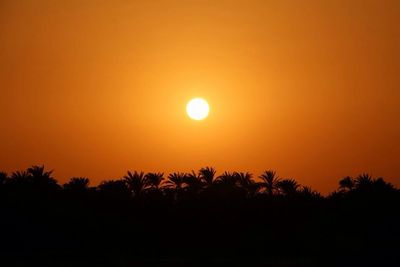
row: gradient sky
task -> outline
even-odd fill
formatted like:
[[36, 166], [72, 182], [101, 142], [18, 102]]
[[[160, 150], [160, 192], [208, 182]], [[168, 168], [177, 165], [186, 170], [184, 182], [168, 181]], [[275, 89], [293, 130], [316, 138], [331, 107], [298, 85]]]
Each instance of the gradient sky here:
[[[274, 169], [283, 178], [294, 178], [323, 192], [335, 190], [339, 178], [364, 172], [383, 177], [396, 185], [400, 185], [400, 2], [396, 0], [336, 0], [280, 1], [257, 0], [147, 0], [139, 1], [117, 0], [0, 0], [0, 169], [9, 172], [44, 163], [62, 183], [72, 176], [87, 176], [95, 183], [101, 180], [121, 177], [128, 170], [159, 171], [188, 171], [205, 166], [213, 166], [219, 171], [247, 170], [257, 174], [266, 169]], [[207, 99], [211, 107], [210, 116], [203, 122], [190, 121], [185, 112], [185, 105], [189, 99], [197, 96]]]

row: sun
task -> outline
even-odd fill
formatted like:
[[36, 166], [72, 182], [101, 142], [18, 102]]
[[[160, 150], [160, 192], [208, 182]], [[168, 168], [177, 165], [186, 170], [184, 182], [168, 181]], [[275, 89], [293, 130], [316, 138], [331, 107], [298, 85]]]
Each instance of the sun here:
[[208, 116], [210, 108], [206, 100], [202, 98], [193, 98], [187, 103], [186, 107], [186, 111], [189, 117], [194, 120], [202, 120], [206, 118]]

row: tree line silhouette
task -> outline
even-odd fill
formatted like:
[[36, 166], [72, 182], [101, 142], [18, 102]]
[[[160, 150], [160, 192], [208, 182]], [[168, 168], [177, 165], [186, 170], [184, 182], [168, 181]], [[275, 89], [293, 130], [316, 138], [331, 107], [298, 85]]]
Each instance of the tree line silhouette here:
[[336, 190], [326, 197], [308, 186], [300, 185], [296, 180], [280, 178], [275, 171], [267, 170], [257, 177], [248, 172], [223, 172], [219, 176], [214, 168], [208, 167], [188, 173], [177, 172], [164, 175], [164, 173], [129, 171], [120, 179], [103, 181], [98, 186], [91, 186], [88, 177], [74, 177], [62, 185], [42, 166], [32, 166], [26, 170], [13, 172], [9, 175], [0, 171], [0, 210], [2, 217], [0, 226], [3, 231], [1, 239], [0, 256], [5, 261], [19, 261], [25, 263], [35, 260], [61, 265], [75, 262], [93, 263], [100, 261], [131, 263], [170, 263], [175, 266], [197, 261], [242, 262], [264, 264], [293, 264], [297, 266], [309, 264], [372, 263], [383, 265], [399, 264], [397, 251], [400, 234], [400, 208], [400, 190], [382, 178], [374, 178], [367, 174], [340, 179]]

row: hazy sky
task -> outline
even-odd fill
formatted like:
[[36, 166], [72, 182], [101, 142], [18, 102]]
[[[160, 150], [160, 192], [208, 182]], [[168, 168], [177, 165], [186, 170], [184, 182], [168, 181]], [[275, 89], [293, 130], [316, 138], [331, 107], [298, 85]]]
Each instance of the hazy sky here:
[[[253, 1], [245, 0], [144, 0], [140, 1], [120, 0], [0, 0], [0, 169], [9, 172], [37, 164], [45, 164], [62, 183], [72, 176], [86, 176], [95, 181], [121, 177], [128, 170], [159, 171], [187, 171], [213, 165], [218, 171], [247, 170], [257, 174], [266, 169], [275, 169], [281, 177], [292, 178], [324, 192], [335, 189], [339, 178], [364, 172], [383, 177], [400, 186], [400, 0], [378, 0]], [[210, 116], [203, 122], [190, 121], [185, 112], [186, 102], [197, 95], [208, 100], [211, 106]]]

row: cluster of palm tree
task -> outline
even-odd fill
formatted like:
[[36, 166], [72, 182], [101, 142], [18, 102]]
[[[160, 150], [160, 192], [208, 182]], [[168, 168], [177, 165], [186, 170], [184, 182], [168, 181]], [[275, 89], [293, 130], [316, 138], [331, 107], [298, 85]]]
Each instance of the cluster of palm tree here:
[[349, 176], [345, 177], [339, 181], [339, 189], [336, 193], [345, 193], [363, 191], [361, 192], [382, 191], [387, 191], [387, 192], [396, 190], [394, 186], [390, 183], [386, 182], [382, 177], [374, 178], [368, 174], [364, 173], [354, 178]]
[[0, 172], [0, 185], [7, 185], [21, 187], [33, 187], [47, 189], [57, 188], [58, 184], [57, 180], [52, 177], [52, 171], [45, 171], [44, 166], [33, 166], [24, 171], [17, 171], [12, 173], [9, 178], [5, 172]]
[[300, 185], [293, 179], [282, 179], [277, 176], [275, 171], [268, 170], [260, 175], [258, 180], [254, 179], [252, 174], [248, 172], [224, 172], [218, 176], [215, 169], [211, 167], [206, 167], [202, 168], [197, 172], [193, 171], [189, 173], [176, 172], [168, 174], [165, 178], [164, 173], [158, 172], [151, 172], [147, 173], [135, 171], [129, 171], [120, 179], [103, 181], [95, 188], [91, 188], [89, 179], [84, 177], [74, 177], [62, 186], [59, 186], [57, 182], [52, 176], [52, 171], [46, 171], [44, 166], [33, 166], [24, 171], [18, 171], [14, 172], [9, 176], [3, 172], [0, 173], [0, 184], [8, 184], [18, 186], [37, 186], [45, 188], [62, 188], [66, 190], [77, 192], [83, 192], [90, 189], [94, 190], [114, 192], [123, 192], [129, 191], [132, 197], [139, 197], [145, 194], [153, 192], [165, 193], [173, 191], [177, 193], [186, 192], [191, 192], [198, 193], [213, 189], [236, 190], [242, 190], [250, 197], [257, 194], [274, 195], [293, 195], [300, 192], [318, 195], [318, 193], [310, 188]]
[[205, 167], [200, 169], [197, 173], [193, 171], [189, 173], [175, 172], [169, 174], [166, 178], [163, 173], [148, 173], [133, 171], [135, 172], [128, 171], [126, 175], [120, 180], [112, 181], [106, 181], [98, 185], [100, 189], [105, 187], [114, 186], [118, 184], [125, 184], [133, 197], [139, 197], [144, 194], [151, 192], [163, 192], [174, 191], [178, 194], [184, 192], [193, 192], [197, 193], [207, 191], [220, 189], [229, 191], [240, 190], [244, 191], [249, 197], [259, 194], [265, 194], [270, 196], [275, 195], [283, 195], [290, 196], [299, 193], [308, 193], [311, 195], [320, 195], [309, 187], [300, 186], [294, 179], [281, 179], [277, 176], [275, 171], [270, 170], [266, 171], [259, 176], [260, 181], [256, 181], [251, 173], [247, 172], [224, 172], [217, 176], [215, 168], [209, 167]]
[[[52, 171], [46, 171], [44, 166], [33, 166], [24, 171], [19, 171], [13, 172], [9, 177], [5, 172], [0, 172], [0, 186], [8, 185], [20, 188], [37, 188], [45, 190], [54, 189], [62, 189], [73, 192], [86, 192], [90, 190], [95, 191], [106, 192], [118, 195], [123, 194], [136, 198], [152, 193], [163, 194], [174, 194], [175, 198], [184, 193], [221, 192], [225, 191], [232, 192], [241, 192], [248, 197], [253, 197], [257, 195], [270, 196], [286, 196], [286, 197], [303, 195], [311, 197], [320, 198], [321, 196], [318, 192], [307, 186], [303, 186], [293, 179], [283, 179], [278, 177], [275, 171], [271, 170], [267, 170], [256, 178], [249, 172], [224, 172], [218, 176], [215, 169], [211, 167], [206, 167], [202, 168], [197, 172], [193, 171], [188, 173], [178, 172], [171, 173], [166, 176], [160, 172], [151, 172], [147, 173], [135, 171], [129, 171], [120, 179], [103, 181], [96, 187], [90, 187], [90, 182], [88, 178], [82, 177], [77, 177], [71, 178], [68, 182], [61, 186], [57, 182], [52, 176]], [[339, 188], [333, 194], [342, 194], [355, 191], [374, 189], [395, 190], [393, 185], [384, 181], [382, 178], [373, 178], [367, 174], [362, 174], [355, 178], [350, 177], [346, 177], [339, 181]]]
[[0, 213], [5, 219], [0, 221], [3, 232], [0, 252], [6, 252], [16, 259], [22, 246], [29, 257], [39, 254], [53, 256], [54, 251], [60, 251], [61, 258], [70, 255], [77, 258], [81, 255], [107, 256], [107, 260], [116, 257], [119, 263], [128, 256], [127, 262], [132, 263], [132, 258], [145, 259], [196, 259], [228, 258], [236, 261], [236, 256], [245, 259], [265, 260], [266, 264], [278, 262], [274, 258], [286, 260], [283, 265], [298, 257], [300, 265], [305, 262], [305, 255], [327, 256], [326, 251], [339, 255], [344, 248], [349, 252], [345, 255], [357, 255], [371, 246], [371, 252], [376, 254], [376, 248], [382, 248], [383, 259], [391, 248], [390, 255], [395, 255], [397, 246], [381, 245], [398, 241], [400, 217], [396, 211], [400, 202], [400, 191], [380, 178], [374, 178], [367, 174], [341, 179], [335, 192], [325, 197], [309, 187], [299, 184], [295, 179], [280, 178], [274, 170], [268, 170], [256, 175], [246, 172], [217, 172], [213, 167], [205, 167], [197, 171], [172, 173], [128, 171], [118, 179], [104, 181], [93, 187], [87, 177], [75, 177], [60, 185], [50, 171], [41, 166], [33, 166], [24, 171], [18, 171], [8, 174], [0, 171]]

